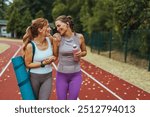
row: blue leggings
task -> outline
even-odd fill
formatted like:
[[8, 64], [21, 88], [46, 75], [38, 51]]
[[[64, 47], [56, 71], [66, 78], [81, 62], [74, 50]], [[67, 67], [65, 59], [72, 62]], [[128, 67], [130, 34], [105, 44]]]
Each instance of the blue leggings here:
[[56, 78], [56, 85], [57, 99], [60, 100], [77, 100], [77, 96], [78, 97], [82, 81], [81, 72], [81, 71], [74, 73], [62, 73], [57, 71]]

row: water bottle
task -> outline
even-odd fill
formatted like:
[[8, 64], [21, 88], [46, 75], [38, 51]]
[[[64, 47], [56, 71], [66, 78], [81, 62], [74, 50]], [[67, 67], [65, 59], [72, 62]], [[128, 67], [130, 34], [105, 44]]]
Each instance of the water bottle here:
[[73, 47], [73, 49], [74, 61], [79, 61], [79, 57], [75, 56], [76, 53], [80, 51], [79, 50], [76, 44], [74, 44]]

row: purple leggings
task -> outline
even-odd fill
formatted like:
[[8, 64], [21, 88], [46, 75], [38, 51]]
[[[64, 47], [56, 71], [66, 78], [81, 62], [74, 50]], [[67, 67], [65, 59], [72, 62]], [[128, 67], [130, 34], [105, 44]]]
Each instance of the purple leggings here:
[[57, 72], [56, 79], [56, 85], [57, 99], [60, 100], [77, 100], [77, 96], [78, 97], [82, 81], [81, 72], [80, 70], [79, 72], [73, 73], [65, 73]]

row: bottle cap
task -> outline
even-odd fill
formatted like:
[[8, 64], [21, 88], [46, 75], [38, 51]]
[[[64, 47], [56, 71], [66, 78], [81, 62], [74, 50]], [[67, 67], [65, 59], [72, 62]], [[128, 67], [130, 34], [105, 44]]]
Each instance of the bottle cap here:
[[75, 44], [73, 44], [73, 48], [76, 48], [78, 46]]

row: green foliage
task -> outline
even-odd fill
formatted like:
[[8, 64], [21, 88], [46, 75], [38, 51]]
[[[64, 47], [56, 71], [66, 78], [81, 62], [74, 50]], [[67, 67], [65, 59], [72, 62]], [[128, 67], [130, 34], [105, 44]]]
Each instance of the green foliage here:
[[5, 0], [0, 0], [0, 19], [5, 19], [5, 15], [7, 8], [7, 3], [6, 5]]
[[[55, 18], [61, 15], [70, 15], [73, 17], [75, 25], [75, 32], [86, 32], [91, 39], [94, 32], [112, 31], [112, 38], [114, 46], [118, 49], [122, 50], [125, 45], [125, 41], [127, 38], [130, 44], [129, 47], [130, 52], [136, 53], [137, 52], [144, 54], [150, 52], [150, 33], [134, 33], [134, 30], [150, 30], [150, 0], [13, 0], [13, 3], [9, 5], [5, 4], [5, 0], [0, 0], [0, 5], [3, 4], [3, 7], [0, 6], [0, 18], [6, 18], [8, 21], [8, 26], [7, 28], [9, 32], [16, 32], [18, 37], [22, 37], [26, 28], [30, 25], [32, 19], [39, 17], [43, 17], [48, 19], [50, 23], [54, 23]], [[99, 38], [102, 38], [102, 36], [97, 36], [97, 43]], [[89, 39], [88, 43], [92, 41]], [[108, 48], [108, 45], [104, 46]], [[131, 33], [126, 33], [128, 31]]]
[[15, 4], [11, 4], [10, 7], [9, 6], [7, 13], [8, 11], [8, 15], [5, 17], [8, 19], [7, 30], [9, 32], [16, 33], [18, 38], [19, 37], [21, 36], [24, 23], [22, 23], [22, 15], [19, 10], [18, 7], [22, 5], [22, 1], [21, 0], [17, 0], [13, 3]]
[[54, 3], [54, 6], [52, 12], [53, 19], [57, 18], [59, 15], [65, 15], [66, 10], [67, 12], [65, 4], [60, 0], [56, 0]]
[[73, 17], [75, 26], [75, 31], [78, 32], [82, 32], [82, 26], [80, 21], [80, 17], [79, 13], [82, 5], [82, 1], [80, 0], [56, 0], [53, 5], [52, 16], [54, 20], [59, 16], [62, 15], [71, 15]]
[[7, 29], [8, 31], [13, 33], [14, 32], [16, 33], [18, 38], [22, 37], [25, 32], [25, 30], [31, 23], [32, 19], [34, 19], [38, 17], [42, 17], [46, 18], [51, 21], [52, 21], [51, 11], [52, 9], [52, 4], [54, 0], [43, 0], [45, 1], [41, 0], [13, 0], [13, 3], [8, 6], [8, 9], [6, 14], [7, 14], [6, 18], [8, 21]]
[[35, 18], [44, 17], [44, 14], [42, 10], [40, 10], [35, 14]]
[[97, 31], [110, 30], [112, 29], [112, 23], [113, 25], [112, 18], [112, 14], [114, 14], [109, 11], [112, 11], [113, 7], [112, 0], [104, 0], [106, 1], [98, 0], [94, 0], [91, 4], [91, 2], [92, 1], [88, 0], [86, 1], [85, 1], [81, 8], [80, 15], [81, 19], [80, 20], [83, 26], [84, 31], [85, 31], [91, 34], [93, 31]]
[[92, 32], [89, 27], [89, 24], [91, 15], [89, 6], [88, 1], [85, 1], [81, 8], [80, 13], [80, 18], [81, 16], [80, 20], [81, 22], [83, 27], [83, 31], [90, 33]]
[[21, 35], [20, 36], [24, 35], [24, 34], [26, 30], [27, 26], [30, 26], [32, 19], [32, 17], [30, 13], [29, 9], [26, 9], [24, 12], [24, 14], [21, 19], [21, 23], [22, 25], [21, 26], [22, 30], [20, 31]]
[[129, 0], [131, 1], [123, 0], [116, 0], [115, 4], [114, 5], [114, 13], [115, 21], [116, 25], [118, 23], [121, 28], [127, 29], [127, 28], [132, 30], [137, 29], [146, 21], [150, 18], [150, 13], [148, 17], [149, 9], [149, 4], [148, 4], [150, 1], [144, 0]]
[[[20, 23], [20, 19], [18, 19], [22, 16], [21, 15], [17, 9], [14, 9], [11, 14], [10, 19], [8, 21], [7, 28], [8, 32], [15, 31], [20, 31], [20, 28], [22, 27], [19, 27]], [[17, 23], [16, 24], [16, 22], [17, 22]]]

